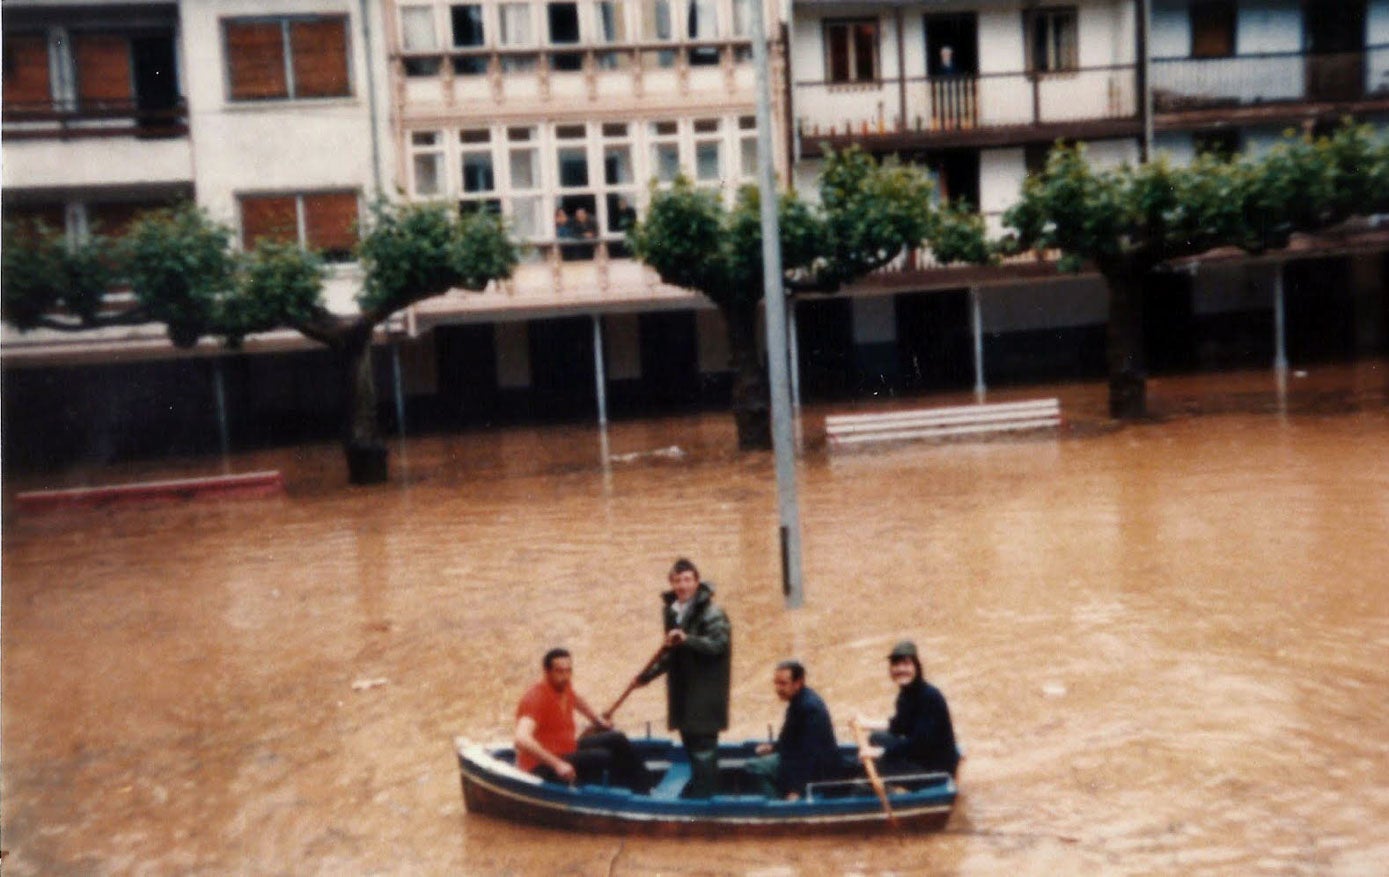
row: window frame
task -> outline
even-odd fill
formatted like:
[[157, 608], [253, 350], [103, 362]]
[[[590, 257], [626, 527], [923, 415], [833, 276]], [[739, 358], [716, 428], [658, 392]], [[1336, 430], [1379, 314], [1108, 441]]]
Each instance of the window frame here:
[[[326, 262], [339, 263], [355, 261], [355, 254], [349, 250], [344, 257], [335, 256], [333, 250], [312, 245], [308, 241], [310, 224], [307, 199], [317, 196], [334, 196], [351, 195], [354, 199], [355, 223], [360, 224], [362, 216], [362, 193], [360, 189], [349, 187], [327, 187], [301, 190], [253, 190], [236, 192], [238, 242], [245, 252], [254, 247], [254, 241], [248, 239], [245, 221], [245, 200], [250, 199], [277, 199], [290, 198], [294, 199], [296, 219], [295, 243], [302, 249], [318, 252]], [[360, 227], [354, 234], [353, 249], [360, 240]]]
[[[879, 85], [882, 81], [881, 45], [882, 33], [881, 23], [877, 17], [837, 17], [821, 19], [824, 74], [824, 82], [829, 85]], [[857, 29], [864, 25], [871, 25], [873, 31], [872, 64], [872, 78], [858, 77], [859, 66], [857, 54]], [[835, 78], [835, 58], [833, 33], [843, 32], [846, 78]]]
[[[1073, 5], [1065, 6], [1048, 6], [1024, 10], [1024, 41], [1028, 73], [1036, 75], [1075, 73], [1080, 70], [1079, 8]], [[1062, 58], [1053, 62], [1050, 57], [1057, 35], [1061, 31], [1059, 24], [1067, 25], [1069, 29], [1069, 58]], [[1040, 66], [1036, 48], [1039, 27], [1045, 27], [1046, 44], [1048, 48], [1047, 66]]]

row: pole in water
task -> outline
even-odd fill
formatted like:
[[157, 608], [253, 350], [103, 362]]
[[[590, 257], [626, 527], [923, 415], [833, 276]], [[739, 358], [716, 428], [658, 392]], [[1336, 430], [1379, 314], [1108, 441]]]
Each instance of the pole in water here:
[[750, 25], [757, 95], [756, 110], [758, 174], [764, 279], [764, 298], [769, 381], [771, 386], [772, 434], [777, 486], [783, 567], [783, 589], [787, 608], [799, 608], [803, 603], [799, 515], [796, 488], [794, 433], [789, 384], [787, 320], [782, 278], [782, 264], [777, 207], [778, 201], [772, 155], [770, 76], [763, 4], [754, 1], [751, 5]]

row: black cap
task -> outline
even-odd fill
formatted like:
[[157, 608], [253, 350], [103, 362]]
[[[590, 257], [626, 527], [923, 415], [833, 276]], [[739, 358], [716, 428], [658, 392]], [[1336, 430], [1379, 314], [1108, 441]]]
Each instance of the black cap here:
[[914, 642], [909, 640], [904, 640], [897, 643], [889, 654], [887, 659], [892, 660], [900, 658], [918, 658], [918, 651]]

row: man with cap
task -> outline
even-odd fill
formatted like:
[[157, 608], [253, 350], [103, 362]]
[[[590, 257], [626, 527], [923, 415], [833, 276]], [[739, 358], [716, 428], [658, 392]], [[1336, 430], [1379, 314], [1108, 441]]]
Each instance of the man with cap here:
[[669, 590], [662, 594], [662, 619], [665, 650], [658, 661], [632, 681], [634, 686], [643, 686], [661, 675], [666, 674], [668, 728], [679, 731], [691, 764], [691, 779], [683, 794], [692, 798], [707, 798], [718, 792], [717, 737], [729, 724], [732, 626], [726, 614], [714, 601], [713, 586], [700, 580], [698, 570], [689, 559], [677, 558], [668, 575]]
[[879, 759], [879, 772], [885, 777], [934, 772], [956, 773], [960, 757], [947, 704], [941, 692], [925, 680], [917, 648], [914, 642], [905, 640], [898, 643], [888, 655], [889, 676], [898, 687], [894, 716], [886, 722], [858, 718], [862, 727], [873, 730], [867, 755]]

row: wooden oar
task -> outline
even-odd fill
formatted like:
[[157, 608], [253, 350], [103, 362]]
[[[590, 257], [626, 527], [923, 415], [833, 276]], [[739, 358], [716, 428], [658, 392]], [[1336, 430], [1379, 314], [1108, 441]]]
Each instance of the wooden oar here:
[[[600, 718], [610, 723], [613, 715], [635, 689], [639, 686], [636, 680], [655, 666], [667, 651], [667, 646], [663, 644], [646, 663], [633, 680], [611, 706], [607, 710], [600, 714]], [[599, 731], [599, 726], [591, 725], [582, 732], [581, 736], [588, 736]]]
[[858, 747], [859, 757], [865, 768], [871, 786], [882, 804], [886, 818], [890, 826], [895, 830], [899, 827], [895, 816], [892, 810], [884, 783], [879, 775], [874, 760], [865, 753], [869, 745], [868, 736], [855, 717], [850, 719], [849, 725]]

